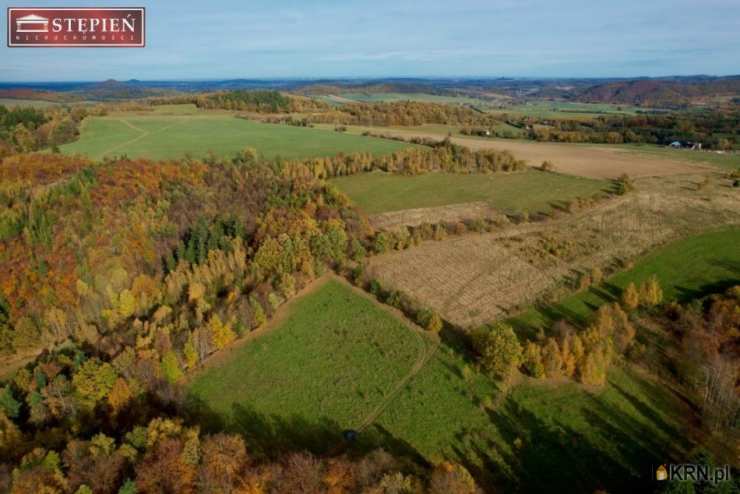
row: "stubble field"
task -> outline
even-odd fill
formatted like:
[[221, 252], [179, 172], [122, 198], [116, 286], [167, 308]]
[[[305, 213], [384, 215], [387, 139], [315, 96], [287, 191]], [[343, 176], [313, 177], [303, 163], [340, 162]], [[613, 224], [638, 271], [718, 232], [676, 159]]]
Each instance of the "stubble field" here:
[[[526, 160], [530, 166], [540, 166], [545, 159], [555, 164], [555, 170], [562, 173], [597, 179], [614, 179], [625, 173], [632, 177], [648, 177], [669, 176], [695, 173], [711, 169], [711, 165], [703, 162], [679, 159], [669, 154], [641, 153], [635, 152], [635, 148], [603, 145], [584, 145], [564, 143], [537, 142], [525, 140], [465, 137], [452, 135], [451, 141], [474, 150], [491, 149], [511, 151], [516, 157]], [[423, 126], [414, 128], [351, 127], [349, 131], [357, 133], [368, 131], [378, 134], [408, 138], [416, 137], [434, 139], [440, 139], [448, 134], [437, 126], [432, 126], [428, 129]], [[703, 153], [707, 155], [707, 161], [711, 159], [710, 153]]]
[[714, 185], [700, 191], [695, 189], [702, 178], [698, 176], [642, 180], [637, 183], [638, 190], [634, 193], [611, 200], [593, 209], [571, 214], [546, 222], [504, 226], [498, 231], [482, 235], [474, 234], [427, 242], [413, 249], [385, 254], [371, 259], [369, 271], [384, 284], [400, 289], [438, 311], [451, 322], [464, 327], [475, 326], [506, 316], [539, 299], [548, 292], [574, 280], [581, 273], [596, 267], [606, 270], [619, 269], [620, 262], [637, 257], [664, 243], [724, 225], [737, 225], [740, 217], [740, 201], [726, 179], [715, 178]]

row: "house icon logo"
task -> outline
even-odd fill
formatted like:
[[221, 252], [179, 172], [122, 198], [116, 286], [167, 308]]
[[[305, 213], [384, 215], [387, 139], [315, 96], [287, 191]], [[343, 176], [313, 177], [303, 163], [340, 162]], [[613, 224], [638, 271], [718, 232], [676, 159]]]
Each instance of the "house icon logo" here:
[[661, 465], [657, 468], [655, 476], [657, 481], [663, 481], [667, 480], [668, 476], [668, 472], [665, 466], [666, 465]]
[[49, 29], [49, 19], [34, 14], [30, 14], [16, 19], [16, 32], [21, 33], [47, 33]]

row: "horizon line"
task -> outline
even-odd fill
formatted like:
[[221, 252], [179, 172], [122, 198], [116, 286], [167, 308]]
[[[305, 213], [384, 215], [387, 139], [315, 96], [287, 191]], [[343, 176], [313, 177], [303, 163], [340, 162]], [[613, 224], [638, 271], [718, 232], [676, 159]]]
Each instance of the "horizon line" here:
[[230, 77], [197, 78], [199, 77], [141, 79], [136, 77], [121, 79], [112, 78], [98, 79], [38, 80], [0, 80], [0, 84], [52, 84], [116, 82], [209, 82], [236, 81], [340, 81], [363, 80], [367, 81], [382, 80], [445, 80], [449, 81], [458, 80], [579, 80], [631, 80], [644, 79], [655, 80], [677, 78], [698, 78], [702, 77], [715, 79], [740, 77], [740, 73], [716, 74], [697, 73], [695, 74], [670, 74], [655, 76], [640, 75], [628, 76], [574, 76], [570, 75], [554, 76], [525, 76], [503, 75], [456, 75], [436, 76], [428, 75], [424, 76], [402, 75], [368, 76], [357, 75], [353, 76], [301, 76], [279, 77], [268, 76], [262, 77], [244, 77], [240, 76]]

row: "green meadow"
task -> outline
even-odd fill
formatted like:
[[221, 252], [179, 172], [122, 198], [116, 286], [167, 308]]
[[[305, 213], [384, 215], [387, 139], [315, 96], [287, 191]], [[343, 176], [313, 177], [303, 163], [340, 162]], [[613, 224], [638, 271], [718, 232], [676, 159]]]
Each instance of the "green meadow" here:
[[272, 331], [239, 347], [223, 365], [206, 369], [197, 375], [190, 386], [191, 395], [201, 400], [214, 412], [238, 422], [244, 410], [282, 423], [296, 418], [313, 423], [330, 420], [340, 429], [357, 428], [369, 412], [379, 404], [395, 383], [404, 377], [427, 347], [426, 339], [372, 301], [336, 280], [330, 280], [317, 290], [294, 301], [287, 318]]
[[603, 103], [588, 103], [553, 101], [546, 101], [533, 101], [501, 108], [491, 111], [494, 113], [505, 113], [513, 115], [520, 115], [554, 119], [592, 119], [600, 116], [619, 115], [636, 115], [638, 109], [627, 105], [618, 105]]
[[601, 305], [619, 300], [622, 291], [631, 281], [638, 285], [654, 275], [659, 279], [664, 295], [664, 300], [684, 302], [740, 284], [740, 228], [735, 227], [688, 237], [671, 243], [650, 253], [636, 262], [633, 268], [616, 274], [605, 281], [602, 285], [575, 294], [554, 305], [533, 308], [511, 319], [512, 324], [525, 333], [533, 333], [539, 328], [546, 327], [561, 318], [580, 324], [587, 322], [593, 311]]
[[[405, 380], [420, 355], [435, 348], [433, 340], [410, 329], [404, 322], [342, 283], [333, 280], [292, 302], [288, 316], [269, 332], [236, 348], [224, 359], [200, 372], [189, 385], [191, 406], [206, 428], [219, 426], [242, 433], [254, 456], [271, 456], [297, 447], [327, 454], [352, 448], [364, 452], [378, 447], [419, 460], [437, 462], [447, 458], [462, 462], [486, 488], [536, 492], [545, 490], [591, 492], [600, 486], [618, 492], [647, 480], [646, 464], [678, 456], [688, 445], [674, 439], [683, 425], [676, 397], [626, 368], [614, 367], [604, 389], [591, 392], [574, 383], [556, 384], [525, 380], [504, 394], [497, 383], [477, 371], [465, 346], [452, 334], [443, 333], [443, 341], [417, 374]], [[375, 418], [351, 445], [342, 440], [342, 432], [364, 423], [367, 416]], [[593, 459], [588, 469], [582, 461], [585, 456]]]
[[174, 105], [170, 107], [158, 107], [150, 114], [120, 114], [103, 117], [89, 117], [83, 121], [80, 138], [74, 142], [61, 146], [61, 152], [69, 154], [85, 154], [96, 160], [108, 156], [126, 155], [131, 158], [166, 159], [181, 158], [188, 155], [199, 159], [212, 153], [222, 157], [230, 157], [247, 147], [253, 147], [265, 158], [280, 157], [290, 159], [330, 156], [340, 153], [367, 152], [382, 154], [390, 153], [405, 148], [406, 144], [394, 141], [346, 134], [326, 130], [260, 123], [235, 117], [229, 114], [212, 114], [194, 111], [189, 105]]
[[685, 149], [673, 149], [668, 147], [643, 144], [624, 144], [616, 148], [626, 149], [632, 152], [652, 156], [691, 162], [692, 163], [703, 163], [710, 164], [731, 171], [736, 171], [740, 170], [740, 154], [736, 153], [724, 153], [720, 154], [713, 151], [704, 151]]
[[377, 172], [340, 177], [331, 181], [361, 208], [371, 214], [414, 208], [434, 207], [478, 201], [484, 201], [496, 208], [506, 211], [546, 212], [568, 200], [606, 192], [610, 186], [609, 182], [535, 170], [529, 170], [524, 172], [481, 175], [477, 174], [467, 174], [429, 173], [417, 176], [406, 176]]

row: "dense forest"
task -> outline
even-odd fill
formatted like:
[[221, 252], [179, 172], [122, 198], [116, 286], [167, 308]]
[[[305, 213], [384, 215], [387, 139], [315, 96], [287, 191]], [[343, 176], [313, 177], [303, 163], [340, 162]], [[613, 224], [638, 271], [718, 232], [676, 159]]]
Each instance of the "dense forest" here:
[[51, 107], [44, 110], [22, 107], [17, 107], [9, 109], [0, 104], [0, 159], [16, 152], [28, 152], [47, 148], [56, 149], [59, 145], [73, 141], [79, 136], [79, 125], [87, 115], [99, 115], [105, 112], [101, 107]]

